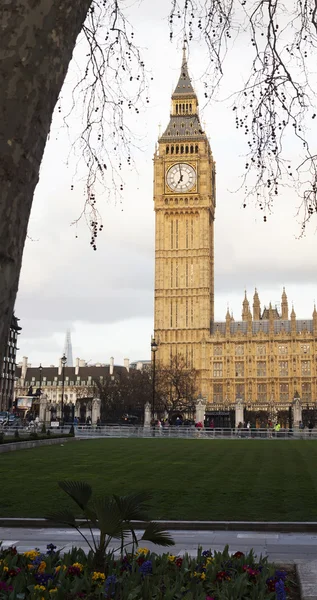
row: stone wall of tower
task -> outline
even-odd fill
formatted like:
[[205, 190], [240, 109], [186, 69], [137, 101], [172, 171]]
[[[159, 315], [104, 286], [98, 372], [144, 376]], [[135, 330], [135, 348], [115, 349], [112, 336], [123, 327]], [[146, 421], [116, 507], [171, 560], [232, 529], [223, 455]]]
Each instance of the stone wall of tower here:
[[[180, 79], [173, 95], [170, 122], [165, 132], [159, 141], [154, 158], [154, 207], [156, 215], [155, 228], [155, 278], [154, 329], [156, 338], [159, 342], [157, 358], [165, 363], [169, 362], [172, 356], [183, 355], [189, 367], [200, 365], [201, 359], [201, 340], [210, 336], [210, 325], [214, 317], [214, 240], [213, 227], [215, 204], [215, 166], [207, 137], [201, 127], [197, 108], [198, 101], [190, 82], [185, 55], [184, 54]], [[181, 164], [190, 166], [195, 175], [195, 183], [187, 189], [174, 189], [167, 182], [169, 170], [175, 166], [180, 166], [180, 184], [182, 180]]]

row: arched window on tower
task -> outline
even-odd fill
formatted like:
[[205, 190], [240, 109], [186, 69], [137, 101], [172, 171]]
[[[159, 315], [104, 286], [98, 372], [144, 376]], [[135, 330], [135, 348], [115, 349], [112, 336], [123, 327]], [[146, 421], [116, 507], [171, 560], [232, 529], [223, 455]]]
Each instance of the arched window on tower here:
[[188, 154], [189, 152], [189, 148], [186, 144], [185, 151], [185, 153]]
[[194, 153], [194, 148], [192, 144], [190, 147], [190, 153]]
[[179, 152], [179, 147], [180, 146], [176, 145], [175, 152], [177, 155]]
[[185, 153], [184, 152], [184, 147], [185, 146], [181, 145], [181, 154]]
[[198, 145], [196, 145], [195, 148], [195, 153], [198, 153]]
[[166, 149], [166, 154], [169, 154], [169, 147], [167, 144]]
[[185, 104], [182, 105], [183, 113], [185, 113]]
[[192, 112], [192, 103], [189, 104], [189, 110], [191, 114]]
[[186, 114], [188, 114], [188, 103], [186, 103]]
[[171, 154], [175, 153], [174, 152], [174, 145], [172, 145], [171, 148]]
[[178, 114], [178, 104], [176, 104], [176, 114]]

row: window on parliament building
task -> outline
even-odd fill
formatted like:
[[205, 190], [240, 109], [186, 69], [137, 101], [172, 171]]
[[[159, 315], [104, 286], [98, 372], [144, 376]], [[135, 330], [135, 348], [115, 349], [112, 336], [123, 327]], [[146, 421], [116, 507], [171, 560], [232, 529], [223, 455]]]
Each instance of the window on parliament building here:
[[287, 345], [283, 344], [285, 345], [280, 345], [278, 346], [278, 350], [279, 354], [280, 354], [284, 355], [288, 353], [288, 349]]
[[213, 367], [213, 376], [216, 377], [222, 377], [223, 375], [223, 363], [221, 362], [214, 362]]
[[288, 376], [288, 361], [280, 361], [279, 364], [279, 375], [282, 376]]
[[243, 377], [244, 375], [244, 362], [236, 362], [235, 365], [235, 375], [238, 377]]
[[240, 383], [238, 384], [236, 384], [236, 398], [238, 398], [244, 400], [245, 398], [245, 385]]
[[257, 389], [257, 394], [258, 398], [257, 398], [259, 402], [263, 402], [267, 400], [267, 384], [260, 383], [262, 384], [258, 384]]
[[266, 361], [257, 361], [257, 377], [266, 377]]
[[302, 393], [301, 397], [303, 402], [306, 402], [311, 401], [312, 398], [311, 393], [311, 384], [307, 382], [306, 382], [302, 384]]
[[302, 344], [301, 347], [301, 353], [304, 354], [309, 354], [310, 352], [310, 345], [308, 344]]
[[261, 344], [257, 345], [257, 354], [258, 356], [262, 356], [266, 354], [266, 346], [264, 344]]
[[309, 361], [302, 361], [301, 366], [302, 377], [303, 376], [310, 376], [311, 372], [311, 362]]
[[280, 383], [280, 401], [288, 401], [289, 399], [289, 384], [285, 383]]
[[244, 355], [244, 345], [242, 344], [237, 344], [235, 347], [235, 354], [238, 356]]
[[223, 399], [223, 385], [221, 384], [214, 384], [213, 387], [213, 401], [216, 402], [221, 402]]

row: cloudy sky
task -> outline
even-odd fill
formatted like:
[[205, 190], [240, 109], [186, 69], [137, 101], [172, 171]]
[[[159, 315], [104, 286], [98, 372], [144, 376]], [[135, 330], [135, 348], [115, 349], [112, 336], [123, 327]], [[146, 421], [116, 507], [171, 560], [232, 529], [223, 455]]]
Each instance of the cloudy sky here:
[[[67, 163], [70, 142], [66, 131], [60, 128], [59, 115], [55, 115], [41, 170], [40, 182], [37, 186], [24, 257], [16, 309], [23, 330], [20, 338], [18, 360], [27, 355], [32, 364], [56, 364], [63, 351], [66, 330], [71, 329], [74, 355], [92, 362], [108, 362], [113, 355], [117, 364], [122, 363], [124, 356], [134, 360], [150, 358], [150, 341], [153, 325], [154, 230], [152, 159], [160, 123], [164, 129], [169, 119], [170, 97], [179, 76], [181, 59], [181, 39], [170, 44], [168, 26], [165, 18], [169, 8], [169, 0], [153, 4], [152, 0], [145, 0], [130, 7], [130, 19], [136, 28], [136, 40], [142, 47], [146, 63], [153, 76], [150, 92], [150, 102], [135, 124], [137, 134], [142, 135], [142, 151], [134, 152], [135, 168], [124, 170], [125, 187], [122, 204], [104, 198], [99, 205], [105, 227], [98, 238], [98, 250], [94, 253], [89, 245], [90, 234], [83, 219], [76, 227], [71, 224], [79, 216], [83, 203], [82, 189], [79, 184], [71, 191], [76, 164], [74, 158]], [[296, 219], [297, 198], [292, 189], [286, 188], [276, 202], [274, 211], [265, 224], [259, 210], [252, 206], [242, 209], [243, 193], [238, 191], [245, 162], [243, 155], [246, 151], [244, 134], [236, 130], [230, 102], [224, 100], [243, 81], [245, 60], [248, 50], [246, 39], [241, 47], [236, 46], [227, 63], [226, 77], [216, 100], [203, 108], [203, 85], [201, 77], [207, 63], [205, 51], [193, 43], [189, 53], [189, 69], [200, 101], [201, 115], [217, 165], [217, 201], [215, 231], [215, 317], [223, 321], [228, 303], [236, 319], [241, 318], [241, 305], [246, 287], [250, 300], [256, 285], [263, 306], [278, 303], [284, 286], [299, 318], [310, 318], [317, 295], [316, 269], [317, 241], [314, 227], [310, 227], [306, 238], [298, 239], [300, 227]], [[74, 66], [72, 64], [63, 95], [69, 95]], [[81, 65], [81, 54], [75, 53], [77, 67]], [[84, 174], [79, 168], [78, 180]], [[290, 144], [289, 154], [295, 151]]]

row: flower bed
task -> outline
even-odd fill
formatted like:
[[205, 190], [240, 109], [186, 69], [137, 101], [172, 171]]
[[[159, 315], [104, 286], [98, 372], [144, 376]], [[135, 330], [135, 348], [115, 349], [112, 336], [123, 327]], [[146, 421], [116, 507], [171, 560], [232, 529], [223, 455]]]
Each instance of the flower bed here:
[[152, 600], [177, 600], [183, 598], [187, 600], [284, 600], [296, 598], [292, 594], [293, 585], [286, 571], [277, 569], [264, 558], [256, 559], [252, 551], [246, 555], [241, 552], [230, 555], [227, 546], [223, 552], [199, 551], [196, 558], [175, 556], [171, 554], [158, 555], [140, 547], [134, 555], [127, 554], [119, 560], [110, 553], [107, 557], [104, 568], [96, 569], [93, 565], [94, 558], [93, 553], [87, 555], [80, 549], [75, 548], [70, 552], [61, 555], [51, 543], [44, 555], [35, 549], [20, 555], [14, 547], [0, 551], [0, 600], [73, 600], [77, 599]]

